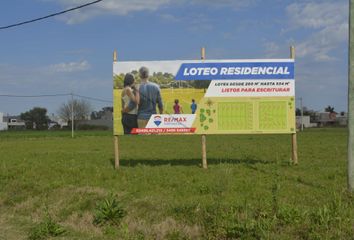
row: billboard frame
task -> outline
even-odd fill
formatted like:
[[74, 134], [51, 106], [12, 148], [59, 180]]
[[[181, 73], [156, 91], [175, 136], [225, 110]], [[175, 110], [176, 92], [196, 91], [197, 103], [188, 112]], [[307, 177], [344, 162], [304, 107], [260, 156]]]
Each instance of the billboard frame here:
[[[295, 130], [295, 133], [291, 133], [292, 151], [292, 156], [291, 158], [294, 165], [298, 164], [297, 143], [297, 135]], [[202, 167], [203, 169], [207, 169], [207, 157], [206, 150], [207, 152], [206, 139], [206, 134], [202, 134], [201, 136], [202, 160]], [[119, 169], [120, 167], [119, 146], [119, 135], [114, 134], [114, 145], [115, 165], [115, 169]], [[290, 46], [290, 58], [295, 60], [295, 48], [294, 46]], [[206, 58], [206, 54], [205, 47], [201, 47], [201, 60], [205, 60]], [[116, 50], [114, 50], [113, 55], [113, 63], [114, 63], [118, 61], [118, 55]], [[294, 108], [294, 112], [295, 110], [297, 108]]]

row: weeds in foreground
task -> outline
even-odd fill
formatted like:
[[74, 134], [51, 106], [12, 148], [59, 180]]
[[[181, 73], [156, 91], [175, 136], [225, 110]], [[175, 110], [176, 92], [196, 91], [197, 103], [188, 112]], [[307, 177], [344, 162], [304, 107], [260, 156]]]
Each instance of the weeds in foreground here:
[[[344, 199], [343, 200], [341, 195], [334, 193], [334, 196], [326, 204], [310, 209], [281, 203], [278, 198], [278, 186], [275, 190], [275, 185], [271, 187], [272, 197], [267, 199], [260, 205], [254, 205], [245, 201], [245, 204], [235, 205], [217, 203], [206, 206], [201, 206], [196, 203], [189, 203], [173, 209], [173, 213], [177, 218], [185, 220], [190, 224], [196, 224], [202, 227], [203, 231], [203, 239], [271, 239], [277, 236], [281, 239], [287, 236], [299, 236], [300, 239], [323, 239], [324, 235], [330, 239], [353, 239], [354, 230], [352, 228], [354, 221], [351, 211], [347, 211], [354, 205]], [[283, 231], [287, 233], [284, 236]]]
[[126, 214], [126, 212], [116, 199], [114, 195], [110, 195], [109, 197], [105, 199], [98, 203], [96, 209], [93, 222], [96, 225], [102, 226], [106, 224], [111, 225], [119, 225], [122, 219]]
[[45, 219], [33, 228], [30, 230], [28, 238], [30, 240], [38, 240], [45, 239], [49, 237], [54, 237], [59, 236], [65, 233], [66, 231], [63, 227], [56, 223], [50, 215], [47, 209], [46, 210], [46, 214]]

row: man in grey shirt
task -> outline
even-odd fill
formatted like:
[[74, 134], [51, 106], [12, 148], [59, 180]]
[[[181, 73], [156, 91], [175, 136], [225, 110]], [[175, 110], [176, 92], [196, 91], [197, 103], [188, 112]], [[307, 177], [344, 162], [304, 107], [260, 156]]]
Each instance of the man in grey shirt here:
[[139, 88], [140, 98], [140, 102], [138, 108], [138, 128], [145, 128], [152, 114], [156, 114], [156, 103], [160, 114], [164, 113], [163, 112], [163, 104], [162, 100], [159, 86], [155, 83], [148, 81], [149, 74], [149, 70], [145, 67], [141, 67], [139, 70], [139, 74], [141, 79], [141, 83]]

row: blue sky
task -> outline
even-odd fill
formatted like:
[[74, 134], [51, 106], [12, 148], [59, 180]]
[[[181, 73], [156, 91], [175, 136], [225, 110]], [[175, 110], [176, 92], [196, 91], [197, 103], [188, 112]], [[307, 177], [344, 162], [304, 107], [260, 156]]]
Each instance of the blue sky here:
[[[71, 13], [10, 29], [0, 30], [0, 94], [33, 95], [71, 93], [103, 99], [112, 100], [112, 51], [117, 48], [119, 61], [146, 60], [167, 60], [196, 59], [200, 58], [200, 48], [205, 46], [207, 59], [238, 59], [289, 58], [289, 45], [294, 45], [296, 49], [296, 96], [303, 99], [304, 105], [312, 109], [321, 111], [328, 105], [334, 106], [337, 112], [347, 111], [348, 51], [348, 0], [223, 0], [218, 1], [212, 0], [104, 0], [97, 4]], [[2, 0], [0, 10], [0, 26], [7, 25], [47, 15], [86, 3], [92, 0]], [[35, 106], [46, 107], [50, 113], [56, 113], [60, 105], [69, 99], [67, 97], [49, 98], [0, 98], [0, 112], [16, 114], [26, 111]], [[92, 101], [93, 107], [97, 110], [110, 104]]]

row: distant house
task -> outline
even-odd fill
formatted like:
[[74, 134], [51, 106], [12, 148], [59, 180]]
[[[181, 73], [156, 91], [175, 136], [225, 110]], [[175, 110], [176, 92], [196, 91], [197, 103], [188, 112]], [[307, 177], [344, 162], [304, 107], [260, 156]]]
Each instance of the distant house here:
[[8, 129], [7, 121], [4, 120], [3, 112], [2, 114], [0, 111], [0, 131], [4, 131]]
[[53, 114], [50, 116], [49, 117], [50, 121], [48, 127], [50, 129], [58, 125], [59, 125], [59, 128], [62, 128], [68, 126], [68, 122], [60, 117]]
[[317, 124], [318, 127], [331, 126], [346, 126], [348, 121], [347, 114], [345, 113], [340, 115], [339, 116], [337, 112], [317, 112], [313, 121], [313, 122]]
[[20, 116], [7, 116], [3, 117], [4, 120], [7, 124], [8, 129], [25, 129], [26, 127], [25, 123], [21, 118]]
[[100, 111], [96, 112], [96, 111], [91, 113], [90, 120], [83, 120], [77, 121], [77, 125], [85, 125], [102, 126], [106, 127], [109, 129], [113, 129], [113, 107], [105, 107]]
[[[309, 116], [305, 115], [302, 119], [302, 123], [304, 128], [318, 127], [335, 126], [347, 126], [348, 122], [348, 115], [346, 112], [342, 112], [339, 114], [336, 112], [312, 112], [314, 113]], [[301, 129], [301, 116], [296, 116], [296, 125], [297, 129]]]
[[346, 112], [342, 112], [339, 116], [336, 117], [336, 120], [340, 126], [347, 126], [348, 124], [348, 114]]
[[302, 124], [304, 128], [309, 128], [318, 126], [317, 125], [317, 123], [311, 123], [310, 118], [310, 116], [296, 116], [296, 127], [297, 129], [301, 129], [301, 124]]
[[105, 108], [101, 108], [103, 109], [99, 111], [95, 111], [91, 113], [90, 119], [92, 120], [99, 119], [103, 119], [108, 120], [113, 119], [113, 107], [103, 107]]

